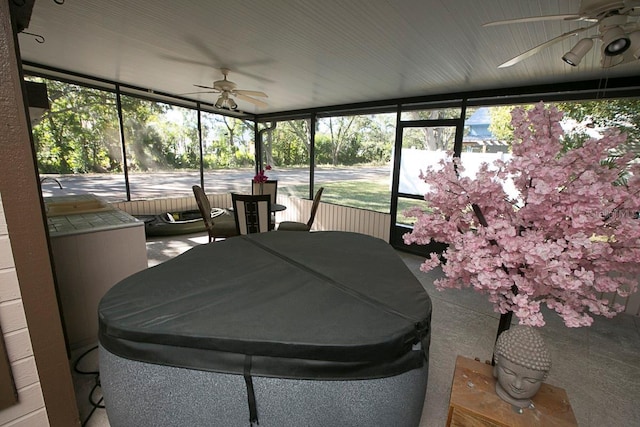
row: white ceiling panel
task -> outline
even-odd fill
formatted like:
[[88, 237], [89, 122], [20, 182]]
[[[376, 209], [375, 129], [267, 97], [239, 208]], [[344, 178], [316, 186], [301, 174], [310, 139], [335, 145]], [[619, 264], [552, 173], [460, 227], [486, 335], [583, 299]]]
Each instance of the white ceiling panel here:
[[[36, 0], [28, 30], [45, 38], [41, 45], [29, 34], [18, 35], [22, 60], [122, 83], [176, 95], [197, 91], [193, 84], [209, 85], [223, 77], [218, 69], [225, 67], [231, 70], [229, 77], [240, 88], [268, 93], [267, 107], [258, 107], [238, 99], [238, 109], [252, 113], [265, 113], [442, 93], [640, 75], [640, 60], [605, 69], [600, 67], [599, 41], [576, 68], [568, 65], [560, 59], [582, 36], [570, 37], [511, 67], [497, 68], [500, 64], [521, 53], [561, 34], [590, 24], [583, 22], [557, 20], [484, 27], [486, 22], [520, 17], [578, 13], [581, 1], [543, 0], [320, 0], [171, 1], [165, 0], [67, 0], [61, 5], [51, 0]], [[193, 100], [214, 103], [218, 94], [183, 95]], [[639, 18], [634, 14], [627, 19], [633, 24]], [[598, 35], [595, 29], [581, 35]]]

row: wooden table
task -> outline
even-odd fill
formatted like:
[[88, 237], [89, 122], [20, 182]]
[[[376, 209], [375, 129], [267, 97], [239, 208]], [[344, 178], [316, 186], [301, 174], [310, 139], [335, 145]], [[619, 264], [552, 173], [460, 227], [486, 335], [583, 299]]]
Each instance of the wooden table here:
[[495, 392], [495, 379], [492, 374], [493, 366], [460, 356], [458, 356], [452, 386], [448, 415], [447, 426], [464, 427], [478, 427], [482, 426], [501, 427], [515, 427], [536, 426], [545, 427], [556, 426], [561, 427], [578, 425], [574, 415], [566, 392], [560, 388], [543, 383], [537, 394], [532, 398], [534, 409], [527, 408], [523, 409], [521, 414], [510, 404], [502, 400]]

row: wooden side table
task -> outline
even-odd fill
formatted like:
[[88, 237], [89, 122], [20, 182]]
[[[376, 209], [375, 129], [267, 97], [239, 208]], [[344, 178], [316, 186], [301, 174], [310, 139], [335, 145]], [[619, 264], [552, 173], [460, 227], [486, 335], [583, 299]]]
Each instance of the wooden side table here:
[[547, 427], [554, 426], [561, 427], [578, 425], [567, 395], [564, 389], [544, 384], [532, 399], [535, 409], [526, 408], [520, 413], [510, 404], [502, 400], [495, 392], [495, 379], [492, 374], [493, 366], [458, 355], [454, 374], [450, 399], [447, 426], [458, 427], [523, 427], [534, 426]]

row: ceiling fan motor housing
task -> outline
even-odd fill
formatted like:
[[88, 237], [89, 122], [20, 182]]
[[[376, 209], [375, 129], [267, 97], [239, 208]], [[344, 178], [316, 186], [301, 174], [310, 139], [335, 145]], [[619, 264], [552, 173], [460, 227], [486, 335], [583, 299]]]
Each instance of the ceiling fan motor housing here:
[[226, 80], [226, 76], [224, 80], [215, 81], [213, 87], [214, 85], [214, 88], [219, 90], [223, 92], [230, 92], [236, 89], [237, 85], [233, 82]]

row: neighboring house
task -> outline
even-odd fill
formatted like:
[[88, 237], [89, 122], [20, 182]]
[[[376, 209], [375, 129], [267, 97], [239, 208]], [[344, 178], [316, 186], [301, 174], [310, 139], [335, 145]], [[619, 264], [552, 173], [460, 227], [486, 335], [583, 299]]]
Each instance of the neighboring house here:
[[468, 133], [466, 133], [463, 141], [463, 152], [474, 152], [491, 153], [508, 152], [509, 147], [506, 142], [498, 140], [492, 133], [489, 128], [491, 123], [490, 111], [489, 107], [481, 107], [470, 116], [465, 122], [465, 127], [468, 128]]

